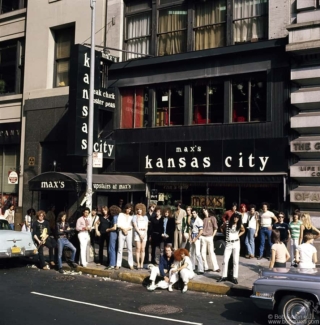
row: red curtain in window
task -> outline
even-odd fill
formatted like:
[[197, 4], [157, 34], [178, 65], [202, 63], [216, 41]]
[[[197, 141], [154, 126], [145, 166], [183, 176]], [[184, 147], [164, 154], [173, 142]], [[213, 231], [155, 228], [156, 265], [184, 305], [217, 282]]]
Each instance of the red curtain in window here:
[[121, 128], [133, 128], [133, 122], [134, 102], [134, 90], [132, 89], [125, 89], [121, 90]]
[[136, 102], [135, 121], [135, 126], [136, 128], [140, 128], [144, 126], [144, 93], [143, 88], [136, 88]]

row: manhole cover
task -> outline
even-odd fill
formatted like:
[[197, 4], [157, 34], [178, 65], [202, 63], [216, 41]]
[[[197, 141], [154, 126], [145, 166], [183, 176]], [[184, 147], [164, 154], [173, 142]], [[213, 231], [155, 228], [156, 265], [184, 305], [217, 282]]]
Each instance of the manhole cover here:
[[161, 305], [158, 304], [154, 305], [149, 305], [138, 308], [140, 309], [138, 310], [144, 313], [160, 315], [167, 314], [181, 313], [182, 311], [182, 309], [181, 308], [167, 305]]
[[58, 281], [71, 281], [75, 280], [75, 277], [71, 276], [57, 276], [52, 278], [55, 280]]

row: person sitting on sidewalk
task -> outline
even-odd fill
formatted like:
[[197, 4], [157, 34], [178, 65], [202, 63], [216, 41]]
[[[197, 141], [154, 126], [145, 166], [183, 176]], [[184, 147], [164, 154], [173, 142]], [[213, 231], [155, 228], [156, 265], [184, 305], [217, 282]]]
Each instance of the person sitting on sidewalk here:
[[170, 271], [169, 272], [169, 284], [168, 291], [171, 292], [173, 291], [172, 285], [175, 283], [179, 280], [179, 275], [183, 282], [184, 286], [181, 293], [185, 293], [188, 289], [188, 284], [190, 280], [194, 277], [193, 266], [191, 261], [189, 257], [189, 252], [185, 249], [181, 248], [179, 249], [174, 251], [174, 263]]
[[314, 235], [310, 234], [312, 233], [307, 233], [303, 238], [304, 243], [298, 246], [296, 250], [295, 257], [296, 262], [299, 264], [299, 268], [316, 268], [315, 264], [317, 263], [317, 251], [315, 247], [313, 245], [314, 239]]
[[[164, 254], [160, 256], [159, 266], [153, 266], [151, 269], [151, 273], [150, 277], [151, 283], [147, 288], [149, 291], [153, 291], [157, 288], [166, 289], [169, 287], [169, 272], [174, 262], [174, 257], [173, 252], [172, 245], [167, 245], [164, 250]], [[159, 276], [163, 277], [163, 280], [158, 282], [156, 285], [155, 281], [157, 276]]]
[[271, 257], [270, 261], [269, 268], [285, 268], [286, 266], [286, 262], [290, 259], [290, 255], [285, 244], [281, 241], [281, 237], [280, 232], [279, 230], [272, 230], [272, 242], [273, 244], [271, 248]]

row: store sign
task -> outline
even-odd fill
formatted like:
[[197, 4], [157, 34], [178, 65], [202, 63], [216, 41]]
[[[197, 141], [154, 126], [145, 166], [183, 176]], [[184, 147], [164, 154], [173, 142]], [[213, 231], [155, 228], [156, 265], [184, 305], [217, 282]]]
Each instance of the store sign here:
[[93, 155], [93, 168], [102, 168], [103, 166], [103, 154], [100, 152], [94, 152]]
[[20, 121], [15, 123], [0, 123], [0, 144], [16, 144], [20, 143], [20, 133], [21, 125]]
[[8, 176], [8, 184], [12, 185], [14, 184], [18, 184], [18, 176], [17, 172], [13, 171], [9, 171]]
[[[134, 170], [133, 164], [130, 171], [151, 172], [254, 172], [258, 173], [287, 171], [286, 156], [288, 149], [287, 138], [275, 138], [273, 139], [254, 139], [232, 140], [197, 141], [179, 142], [155, 143], [140, 143], [140, 163], [139, 170]], [[117, 171], [121, 171], [121, 166], [128, 167], [127, 161], [122, 161], [121, 154], [126, 151], [130, 151], [129, 145], [119, 145], [116, 156], [116, 165]]]
[[291, 166], [290, 169], [290, 173], [291, 177], [309, 177], [316, 178], [320, 177], [320, 166]]
[[65, 182], [63, 181], [44, 181], [42, 182], [41, 183], [41, 189], [64, 189], [65, 187]]
[[296, 152], [320, 152], [320, 141], [304, 141], [294, 140], [296, 141], [292, 141], [290, 145], [291, 145], [291, 152], [295, 153]]
[[207, 195], [209, 196], [201, 195], [198, 196], [196, 195], [192, 196], [191, 197], [191, 203], [190, 205], [194, 207], [199, 207], [218, 208], [224, 208], [225, 206], [225, 198], [222, 196], [217, 196]]
[[93, 188], [96, 190], [121, 190], [119, 191], [123, 190], [123, 191], [127, 190], [131, 190], [134, 185], [130, 184], [117, 184], [99, 183], [93, 183]]
[[320, 203], [320, 190], [319, 192], [311, 191], [291, 191], [290, 194], [290, 200], [291, 202], [310, 203]]
[[90, 48], [78, 44], [73, 47], [71, 56], [70, 69], [70, 90], [69, 101], [70, 105], [69, 110], [71, 117], [75, 119], [75, 123], [70, 123], [69, 132], [69, 154], [81, 156], [87, 156], [88, 143], [89, 121], [89, 102], [90, 84], [94, 82], [94, 121], [93, 136], [94, 140], [93, 147], [93, 152], [102, 152], [104, 158], [109, 158], [114, 159], [114, 152], [115, 142], [111, 140], [99, 139], [98, 132], [98, 109], [115, 110], [115, 94], [113, 90], [102, 88], [100, 86], [100, 70], [101, 52], [95, 51], [95, 79], [90, 81]]

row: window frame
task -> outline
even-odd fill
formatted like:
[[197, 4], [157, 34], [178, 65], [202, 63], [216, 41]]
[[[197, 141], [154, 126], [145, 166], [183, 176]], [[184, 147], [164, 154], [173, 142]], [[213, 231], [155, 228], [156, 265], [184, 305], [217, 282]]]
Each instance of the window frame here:
[[18, 7], [17, 9], [5, 12], [4, 13], [2, 9], [3, 7], [3, 0], [0, 0], [0, 15], [8, 13], [14, 11], [22, 9], [27, 8], [28, 0], [20, 0], [16, 1], [18, 2]]

